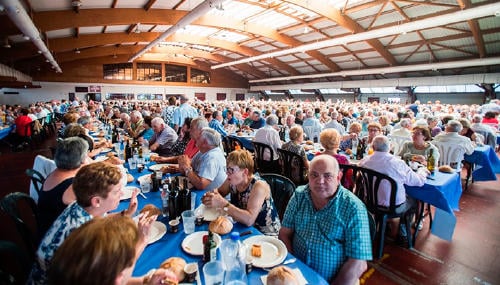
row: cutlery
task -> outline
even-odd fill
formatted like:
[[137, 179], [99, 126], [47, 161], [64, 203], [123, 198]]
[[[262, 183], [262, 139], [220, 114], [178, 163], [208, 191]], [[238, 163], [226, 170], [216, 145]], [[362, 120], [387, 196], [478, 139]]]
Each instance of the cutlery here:
[[[276, 266], [285, 265], [290, 264], [295, 262], [296, 260], [295, 256], [294, 258], [289, 258], [291, 259], [286, 260], [280, 264]], [[266, 271], [270, 271], [271, 270], [275, 267], [277, 267], [275, 266], [273, 267], [263, 267], [262, 269]]]
[[147, 199], [147, 197], [141, 192], [139, 192], [139, 195], [143, 197], [145, 199]]

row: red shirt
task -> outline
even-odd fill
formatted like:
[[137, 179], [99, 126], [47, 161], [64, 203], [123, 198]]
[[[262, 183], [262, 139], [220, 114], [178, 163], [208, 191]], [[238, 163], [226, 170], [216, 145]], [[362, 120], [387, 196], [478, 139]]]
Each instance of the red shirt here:
[[190, 139], [190, 140], [186, 146], [184, 153], [186, 155], [190, 158], [193, 158], [194, 156], [199, 150], [196, 146], [194, 139]]
[[32, 120], [29, 116], [25, 115], [21, 115], [15, 119], [16, 131], [16, 133], [20, 136], [24, 137], [25, 136], [30, 136], [31, 134], [31, 128], [28, 128], [26, 133], [26, 128], [24, 127], [32, 122]]

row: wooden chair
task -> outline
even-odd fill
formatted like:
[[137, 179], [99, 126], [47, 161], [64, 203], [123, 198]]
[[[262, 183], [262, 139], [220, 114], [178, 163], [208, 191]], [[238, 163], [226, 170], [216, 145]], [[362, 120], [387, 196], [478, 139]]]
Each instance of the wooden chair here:
[[[359, 189], [356, 189], [357, 194], [367, 207], [368, 211], [374, 215], [377, 226], [378, 243], [378, 252], [376, 256], [381, 259], [383, 252], [387, 219], [396, 218], [401, 218], [401, 222], [405, 223], [408, 241], [408, 248], [413, 248], [411, 226], [413, 215], [416, 209], [412, 208], [406, 209], [405, 205], [396, 205], [396, 200], [397, 184], [394, 179], [386, 175], [373, 170], [361, 167], [358, 167]], [[379, 192], [385, 190], [389, 190], [389, 206], [381, 206], [378, 199]]]
[[307, 170], [306, 170], [303, 157], [293, 152], [279, 148], [277, 149], [278, 153], [282, 172], [282, 175], [290, 179], [297, 185], [303, 185], [308, 182], [307, 175]]
[[[261, 173], [281, 173], [279, 164], [279, 160], [275, 161], [271, 159], [274, 157], [274, 152], [272, 148], [268, 145], [264, 143], [256, 142], [251, 142], [254, 147], [254, 157], [256, 166], [256, 170]], [[271, 160], [265, 159], [265, 153], [268, 152]]]
[[274, 203], [281, 221], [282, 221], [287, 206], [290, 199], [294, 193], [296, 187], [294, 183], [289, 179], [281, 175], [275, 174], [262, 174], [260, 177], [266, 181], [270, 186], [271, 191]]
[[0, 209], [10, 217], [16, 226], [17, 230], [25, 245], [30, 257], [34, 258], [40, 241], [40, 237], [38, 231], [38, 210], [35, 201], [27, 194], [19, 192], [14, 192], [7, 195], [0, 200]]

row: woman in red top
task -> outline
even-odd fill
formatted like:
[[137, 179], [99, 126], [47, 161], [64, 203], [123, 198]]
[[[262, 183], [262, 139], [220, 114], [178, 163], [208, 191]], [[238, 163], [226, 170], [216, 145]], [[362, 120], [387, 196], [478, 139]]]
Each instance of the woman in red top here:
[[486, 112], [482, 120], [482, 123], [491, 124], [497, 124], [498, 126], [499, 122], [497, 118], [496, 118], [498, 114], [495, 112]]
[[12, 140], [14, 145], [16, 146], [14, 150], [21, 150], [23, 146], [22, 144], [27, 136], [31, 136], [31, 129], [29, 125], [32, 121], [32, 119], [28, 116], [29, 112], [29, 110], [23, 107], [20, 111], [20, 115], [15, 119], [16, 133]]

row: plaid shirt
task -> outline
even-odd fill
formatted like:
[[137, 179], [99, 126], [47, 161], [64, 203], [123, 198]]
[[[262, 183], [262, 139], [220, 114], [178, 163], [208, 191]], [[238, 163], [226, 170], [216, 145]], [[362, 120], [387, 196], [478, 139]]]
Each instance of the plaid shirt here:
[[288, 204], [282, 226], [294, 230], [293, 245], [294, 255], [317, 272], [324, 278], [329, 281], [333, 279], [348, 258], [367, 260], [372, 259], [372, 251], [371, 240], [367, 210], [363, 203], [352, 193], [340, 185], [335, 195], [323, 209], [316, 211], [313, 207], [309, 186], [305, 185], [298, 188]]

